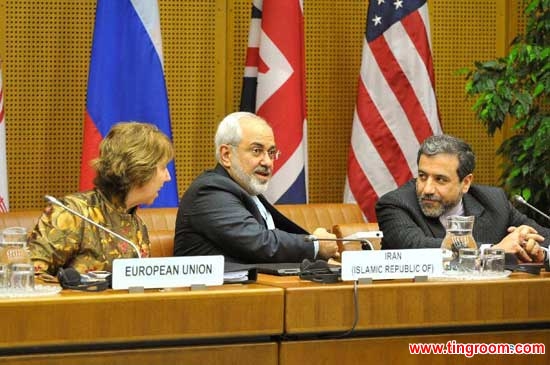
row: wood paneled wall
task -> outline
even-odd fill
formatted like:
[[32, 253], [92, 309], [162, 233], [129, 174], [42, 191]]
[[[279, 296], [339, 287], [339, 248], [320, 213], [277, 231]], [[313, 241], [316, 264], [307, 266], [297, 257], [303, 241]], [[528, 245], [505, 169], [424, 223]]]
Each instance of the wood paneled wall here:
[[[44, 194], [62, 196], [77, 190], [89, 59], [95, 12], [95, 0], [0, 0], [0, 55], [4, 79], [10, 199], [11, 210], [42, 207]], [[183, 192], [196, 175], [214, 164], [213, 137], [217, 123], [226, 114], [238, 108], [248, 33], [251, 0], [159, 0], [160, 7], [165, 69], [171, 111], [179, 194]], [[306, 31], [309, 168], [310, 202], [338, 202], [342, 200], [368, 1], [364, 0], [304, 0]], [[522, 0], [439, 0], [429, 2], [438, 103], [444, 131], [462, 137], [472, 144], [478, 156], [476, 181], [494, 184], [499, 173], [494, 152], [500, 141], [489, 138], [471, 110], [472, 101], [465, 97], [463, 77], [455, 75], [458, 69], [472, 65], [474, 60], [489, 60], [503, 53], [509, 41], [522, 25]]]

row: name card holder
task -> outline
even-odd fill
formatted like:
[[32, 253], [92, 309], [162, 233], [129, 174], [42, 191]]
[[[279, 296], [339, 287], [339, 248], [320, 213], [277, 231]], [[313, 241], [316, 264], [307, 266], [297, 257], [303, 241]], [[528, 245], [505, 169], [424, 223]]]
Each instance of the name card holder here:
[[206, 285], [202, 284], [193, 284], [190, 286], [190, 290], [193, 291], [205, 290], [207, 289]]
[[131, 293], [143, 293], [144, 291], [144, 287], [142, 286], [131, 286], [133, 287], [128, 287], [128, 292]]
[[145, 289], [164, 288], [210, 286], [223, 284], [224, 276], [224, 257], [220, 255], [215, 256], [194, 256], [149, 258], [117, 259], [113, 261], [112, 284], [112, 289], [127, 289], [132, 292], [135, 292], [137, 288]]
[[363, 284], [366, 285], [374, 283], [372, 277], [364, 277], [362, 278], [357, 279], [359, 284]]
[[414, 283], [415, 282], [427, 282], [428, 280], [428, 276], [426, 275], [418, 275], [413, 278]]

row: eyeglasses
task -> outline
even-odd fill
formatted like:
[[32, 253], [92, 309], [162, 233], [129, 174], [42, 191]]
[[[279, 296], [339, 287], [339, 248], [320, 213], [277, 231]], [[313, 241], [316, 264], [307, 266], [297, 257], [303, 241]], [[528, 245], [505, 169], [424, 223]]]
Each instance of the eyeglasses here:
[[268, 155], [271, 160], [276, 160], [280, 157], [281, 151], [276, 149], [277, 148], [272, 148], [268, 150], [263, 149], [265, 148], [257, 147], [253, 147], [249, 149], [249, 151], [253, 156], [258, 158], [262, 157], [266, 154]]
[[[274, 161], [278, 159], [281, 155], [281, 151], [276, 149], [275, 147], [271, 148], [268, 150], [262, 147], [252, 147], [248, 149], [245, 150], [250, 153], [253, 157], [258, 158], [265, 156], [266, 153], [270, 159]], [[238, 148], [238, 146], [231, 145], [234, 146], [232, 147]]]

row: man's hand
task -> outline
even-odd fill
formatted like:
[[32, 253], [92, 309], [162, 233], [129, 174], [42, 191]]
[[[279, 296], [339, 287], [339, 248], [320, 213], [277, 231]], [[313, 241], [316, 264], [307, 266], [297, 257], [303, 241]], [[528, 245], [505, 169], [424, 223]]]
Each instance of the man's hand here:
[[544, 250], [540, 247], [539, 243], [544, 241], [544, 237], [538, 234], [534, 228], [526, 225], [522, 225], [518, 227], [509, 227], [508, 230], [509, 234], [502, 239], [499, 243], [494, 246], [496, 248], [501, 248], [505, 250], [505, 252], [514, 253], [521, 262], [541, 262], [544, 260], [545, 256]]
[[[334, 241], [318, 241], [319, 247], [318, 257], [327, 260], [331, 258], [338, 259], [340, 256], [337, 243]], [[330, 233], [324, 228], [318, 228], [312, 233], [316, 238], [331, 239], [335, 239], [336, 237], [334, 234]]]
[[533, 261], [536, 262], [543, 262], [546, 256], [545, 252], [536, 240], [532, 238], [530, 238], [527, 242], [525, 246], [525, 250]]

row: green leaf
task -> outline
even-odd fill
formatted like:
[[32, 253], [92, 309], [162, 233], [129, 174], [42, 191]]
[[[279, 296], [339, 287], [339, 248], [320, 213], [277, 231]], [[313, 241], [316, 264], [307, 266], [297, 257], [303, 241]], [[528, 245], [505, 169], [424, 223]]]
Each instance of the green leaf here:
[[545, 90], [545, 88], [544, 84], [540, 83], [538, 83], [533, 92], [533, 97], [537, 97], [538, 96]]
[[497, 148], [496, 154], [503, 159], [499, 181], [508, 192], [521, 192], [525, 198], [540, 206], [550, 206], [550, 45], [550, 0], [521, 0], [519, 4], [525, 4], [525, 34], [520, 34], [514, 38], [506, 55], [493, 60], [475, 61], [473, 70], [463, 69], [458, 73], [465, 75], [465, 93], [473, 98], [473, 109], [477, 117], [491, 137], [497, 129], [503, 129], [505, 119], [511, 121], [505, 125], [512, 129], [503, 135], [508, 135]]
[[520, 168], [512, 168], [508, 175], [509, 178], [513, 178], [519, 175], [521, 171]]
[[533, 1], [529, 3], [525, 10], [525, 13], [528, 14], [532, 12], [538, 5], [538, 1]]

